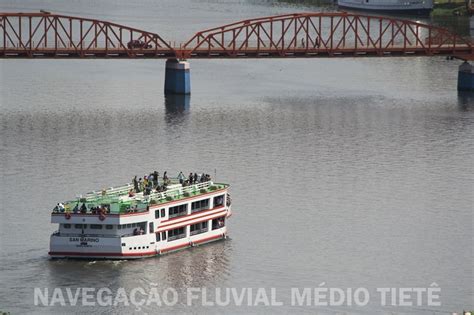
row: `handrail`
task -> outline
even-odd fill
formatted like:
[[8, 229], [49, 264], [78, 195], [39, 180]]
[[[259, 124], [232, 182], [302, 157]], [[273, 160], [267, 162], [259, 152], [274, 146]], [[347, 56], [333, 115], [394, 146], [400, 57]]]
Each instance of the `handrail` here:
[[[132, 197], [128, 197], [129, 190], [134, 186], [130, 183], [117, 187], [111, 187], [103, 192], [94, 191], [86, 194], [86, 197], [78, 197], [79, 199], [64, 202], [66, 209], [62, 211], [53, 210], [53, 213], [71, 213], [73, 205], [84, 202], [90, 205], [95, 206], [102, 204], [107, 204], [114, 205], [119, 204], [132, 207], [138, 206], [136, 209], [132, 208], [128, 210], [120, 207], [119, 211], [114, 210], [104, 215], [117, 214], [130, 212], [131, 213], [135, 212], [139, 213], [148, 211], [149, 206], [156, 205], [181, 198], [203, 193], [215, 185], [226, 185], [224, 184], [214, 184], [212, 180], [183, 187], [176, 178], [169, 180], [172, 184], [166, 191], [160, 192], [153, 191], [149, 195], [145, 195], [141, 192]], [[80, 214], [91, 214], [88, 208], [87, 213], [73, 212]], [[79, 198], [84, 199], [82, 202]]]
[[[89, 192], [84, 195], [86, 196], [79, 195], [76, 199], [85, 198], [87, 202], [87, 200], [92, 200], [97, 198], [101, 199], [102, 198], [112, 198], [118, 195], [118, 196], [126, 194], [130, 189], [134, 188], [133, 184], [131, 183], [127, 183], [127, 184], [116, 187], [110, 187], [104, 190], [101, 190]], [[175, 184], [179, 183], [179, 180], [176, 178], [170, 178], [170, 183]], [[105, 191], [105, 194], [102, 193]]]
[[211, 186], [212, 186], [213, 182], [211, 181], [206, 181], [208, 182], [204, 182], [183, 187], [176, 187], [172, 189], [168, 190], [164, 192], [156, 192], [144, 197], [144, 200], [148, 200], [147, 199], [151, 201], [154, 197], [160, 200], [165, 199], [169, 197], [173, 197], [177, 195], [184, 195], [185, 193], [189, 193], [189, 194], [193, 193], [202, 189], [206, 189]]

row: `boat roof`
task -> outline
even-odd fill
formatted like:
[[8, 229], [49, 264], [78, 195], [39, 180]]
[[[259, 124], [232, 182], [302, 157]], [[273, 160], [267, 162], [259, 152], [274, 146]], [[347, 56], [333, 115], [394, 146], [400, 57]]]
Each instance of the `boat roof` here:
[[174, 201], [200, 195], [227, 188], [230, 185], [222, 183], [215, 183], [211, 180], [185, 186], [181, 184], [177, 178], [170, 178], [170, 181], [165, 190], [161, 192], [153, 190], [148, 196], [141, 192], [136, 193], [130, 198], [129, 191], [135, 187], [130, 183], [115, 187], [110, 187], [106, 189], [90, 192], [84, 195], [77, 196], [75, 200], [71, 200], [63, 202], [65, 212], [70, 212], [76, 207], [81, 207], [82, 204], [85, 204], [87, 208], [87, 213], [89, 213], [91, 208], [95, 207], [106, 206], [110, 207], [110, 213], [114, 214], [127, 213], [130, 208], [134, 208], [136, 212], [140, 212], [146, 210], [149, 206], [163, 204]]

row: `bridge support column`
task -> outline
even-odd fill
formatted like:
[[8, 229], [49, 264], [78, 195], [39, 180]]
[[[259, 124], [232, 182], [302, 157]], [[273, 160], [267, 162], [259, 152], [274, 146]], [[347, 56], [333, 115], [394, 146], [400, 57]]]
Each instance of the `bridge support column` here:
[[464, 63], [459, 66], [458, 77], [458, 90], [461, 91], [474, 91], [474, 66], [465, 61]]
[[191, 91], [190, 86], [190, 66], [188, 62], [175, 59], [169, 59], [166, 61], [165, 82], [165, 95], [176, 94], [190, 94]]

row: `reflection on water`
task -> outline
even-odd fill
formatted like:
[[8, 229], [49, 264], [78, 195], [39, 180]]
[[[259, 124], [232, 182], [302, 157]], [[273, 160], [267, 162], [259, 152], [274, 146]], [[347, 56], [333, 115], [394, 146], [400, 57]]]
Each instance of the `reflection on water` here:
[[164, 101], [165, 113], [164, 119], [166, 124], [169, 128], [166, 130], [174, 130], [185, 124], [189, 117], [190, 113], [190, 103], [191, 95], [165, 95]]
[[169, 114], [182, 113], [189, 110], [190, 108], [190, 100], [191, 96], [189, 95], [166, 95], [165, 98], [165, 103], [166, 113]]
[[189, 95], [166, 95], [165, 98], [164, 105], [165, 103], [166, 114], [168, 119], [171, 119], [182, 116], [184, 114], [189, 111], [190, 107], [190, 102], [191, 96]]
[[[126, 261], [100, 260], [95, 261], [79, 260], [49, 260], [40, 263], [41, 267], [45, 267], [47, 283], [41, 283], [42, 287], [50, 288], [51, 292], [54, 288], [70, 288], [74, 291], [80, 287], [98, 288], [107, 287], [115, 294], [120, 288], [124, 288], [128, 295], [134, 288], [140, 287], [147, 293], [154, 289], [161, 294], [169, 288], [175, 289], [180, 296], [180, 300], [186, 301], [186, 289], [190, 287], [199, 288], [212, 288], [220, 286], [228, 280], [232, 262], [232, 240], [226, 240], [200, 246], [187, 250], [152, 258]], [[151, 306], [144, 306], [143, 310], [153, 311], [157, 306], [152, 304]], [[172, 311], [163, 307], [160, 311]], [[80, 285], [77, 283], [80, 278]]]
[[466, 91], [458, 91], [458, 101], [459, 107], [463, 110], [473, 110], [474, 108], [474, 92]]

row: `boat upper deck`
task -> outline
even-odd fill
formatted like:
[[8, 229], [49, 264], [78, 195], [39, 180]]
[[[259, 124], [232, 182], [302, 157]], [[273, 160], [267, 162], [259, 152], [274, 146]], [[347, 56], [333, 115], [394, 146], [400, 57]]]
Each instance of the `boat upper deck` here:
[[102, 190], [89, 192], [83, 196], [79, 196], [74, 200], [67, 201], [57, 206], [53, 209], [53, 214], [63, 213], [94, 214], [123, 214], [148, 211], [149, 207], [183, 199], [225, 189], [230, 186], [227, 184], [219, 183], [215, 183], [211, 180], [188, 185], [181, 184], [179, 180], [175, 178], [171, 178], [163, 191], [154, 190], [149, 193], [141, 192], [134, 193], [134, 185], [131, 183], [117, 187], [112, 187]]

